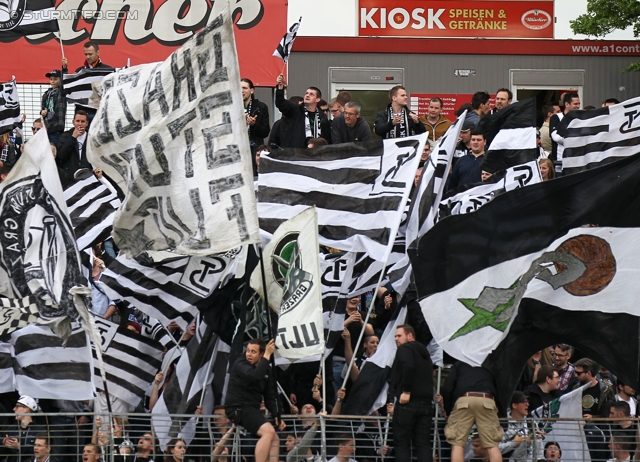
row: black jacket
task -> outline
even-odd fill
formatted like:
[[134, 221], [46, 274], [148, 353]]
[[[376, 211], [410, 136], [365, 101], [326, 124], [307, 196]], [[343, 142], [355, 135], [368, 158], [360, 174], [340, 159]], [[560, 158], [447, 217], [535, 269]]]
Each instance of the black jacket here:
[[80, 157], [77, 139], [72, 136], [74, 128], [66, 131], [60, 136], [57, 147], [57, 151], [56, 162], [59, 168], [63, 170], [67, 175], [69, 179], [73, 179], [75, 172], [79, 169], [86, 168], [92, 170], [93, 168], [87, 159], [87, 147], [88, 133], [83, 144], [82, 156]]
[[66, 97], [62, 83], [59, 88], [50, 88], [42, 95], [41, 102], [41, 110], [45, 109], [48, 111], [46, 116], [43, 117], [46, 124], [48, 133], [51, 134], [62, 133], [65, 128], [65, 121], [67, 109], [67, 102]]
[[529, 390], [527, 394], [529, 402], [529, 410], [530, 412], [540, 407], [550, 401], [561, 396], [562, 394], [559, 390], [555, 390], [551, 392], [547, 395], [542, 391], [536, 382]]
[[[282, 131], [279, 135], [279, 146], [283, 148], [289, 147], [296, 148], [307, 148], [307, 138], [305, 131], [305, 106], [287, 100], [284, 96], [284, 90], [276, 89], [276, 105], [285, 120], [286, 124], [280, 124], [280, 127], [286, 129], [286, 132]], [[321, 112], [317, 112], [320, 117], [319, 125], [320, 133], [320, 137], [324, 138], [329, 144], [331, 141], [331, 131], [329, 122], [326, 116]]]
[[268, 359], [262, 358], [255, 367], [249, 362], [243, 357], [236, 361], [230, 373], [227, 396], [225, 402], [226, 409], [246, 406], [259, 408], [264, 396], [265, 405], [272, 415], [277, 415], [276, 408], [276, 396], [273, 384], [270, 378], [270, 365]]
[[45, 428], [41, 425], [36, 424], [32, 422], [25, 429], [15, 425], [8, 429], [6, 427], [3, 431], [3, 438], [7, 435], [11, 438], [18, 438], [20, 445], [20, 450], [9, 449], [3, 445], [0, 445], [0, 459], [4, 459], [6, 455], [6, 462], [16, 462], [29, 461], [33, 459], [33, 448], [35, 440], [35, 437], [38, 433], [45, 432]]
[[412, 393], [410, 399], [424, 401], [431, 403], [433, 396], [433, 365], [426, 346], [416, 341], [412, 341], [404, 344], [398, 347], [391, 374], [393, 386], [392, 388], [396, 399], [404, 392]]
[[254, 125], [250, 127], [248, 131], [251, 151], [252, 155], [252, 163], [254, 175], [257, 173], [256, 154], [257, 147], [264, 144], [264, 139], [269, 136], [270, 130], [268, 109], [266, 105], [257, 99], [252, 99], [251, 106], [250, 117], [258, 116]]
[[344, 119], [344, 114], [341, 115], [333, 119], [331, 125], [331, 139], [332, 144], [346, 143], [351, 142], [360, 142], [372, 140], [371, 130], [365, 119], [361, 117], [358, 118], [354, 127], [352, 128], [348, 127]]
[[257, 115], [256, 123], [249, 128], [249, 139], [252, 146], [252, 152], [257, 147], [264, 144], [264, 139], [269, 136], [270, 129], [268, 108], [266, 104], [254, 98], [251, 103], [251, 114], [248, 114], [252, 117]]
[[[391, 105], [390, 103], [386, 108], [377, 113], [374, 126], [375, 133], [382, 138], [389, 138], [389, 133], [394, 127], [393, 123], [389, 119], [389, 109]], [[427, 130], [421, 122], [415, 123], [411, 117], [407, 114], [406, 116], [408, 121], [408, 136], [424, 133]], [[402, 111], [407, 113], [408, 109], [405, 106]]]

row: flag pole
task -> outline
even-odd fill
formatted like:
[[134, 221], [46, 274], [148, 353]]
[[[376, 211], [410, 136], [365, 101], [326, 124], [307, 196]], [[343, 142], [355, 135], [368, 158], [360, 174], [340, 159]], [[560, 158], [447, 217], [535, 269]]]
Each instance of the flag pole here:
[[62, 58], [65, 59], [65, 57], [63, 45], [62, 31], [59, 26], [59, 22], [58, 25], [59, 42], [61, 50]]
[[[345, 377], [343, 382], [341, 388], [345, 388], [352, 368], [356, 358], [358, 350], [363, 339], [365, 330], [377, 297], [377, 293], [385, 274], [385, 270], [387, 263], [389, 254], [387, 253], [384, 264], [382, 269], [373, 294], [374, 294], [369, 305], [365, 319], [361, 329], [359, 335], [355, 348], [353, 350], [353, 354], [351, 360], [347, 369]], [[393, 241], [389, 240], [391, 242], [395, 241], [395, 234], [393, 237]]]
[[[213, 349], [210, 361], [209, 362], [210, 367], [207, 370], [203, 384], [202, 390], [198, 407], [201, 408], [203, 403], [206, 392], [207, 383], [213, 366], [213, 360], [217, 353], [217, 344]], [[195, 421], [196, 428], [199, 421], [199, 414]]]
[[[266, 282], [266, 278], [264, 266], [262, 243], [258, 244], [259, 254], [259, 260], [263, 290], [263, 299], [265, 308], [264, 311], [267, 317], [267, 321], [268, 335], [270, 339], [274, 339], [272, 321], [271, 323], [270, 309], [268, 301], [268, 288]], [[281, 412], [277, 397], [277, 389], [276, 385], [277, 381], [276, 379], [275, 350], [270, 361], [272, 369], [272, 385], [274, 389], [276, 397], [275, 403], [276, 407], [276, 416], [279, 422], [281, 417]]]
[[[188, 328], [184, 329], [182, 334], [171, 354], [167, 363], [166, 370], [162, 371], [165, 376], [172, 362], [174, 356], [177, 350], [181, 348], [179, 345], [180, 343], [183, 339], [188, 329]], [[196, 328], [197, 330], [197, 325]]]
[[[434, 444], [432, 446], [432, 455], [434, 456], [436, 452], [436, 444], [438, 432], [438, 422], [439, 420], [440, 408], [438, 404], [436, 407], [436, 415], [434, 421], [434, 429], [433, 440]], [[438, 366], [437, 379], [436, 394], [440, 394], [441, 381], [441, 377], [442, 367]]]
[[[383, 264], [369, 307], [356, 344], [353, 350], [353, 354], [342, 385], [342, 389], [345, 387], [349, 377], [351, 368], [352, 368], [356, 358], [356, 356], [364, 335], [365, 329], [376, 301], [378, 291], [384, 277], [386, 268], [391, 251], [397, 235], [400, 224], [408, 198], [410, 190], [410, 184], [407, 184], [398, 209], [397, 214], [396, 222], [390, 235], [389, 242], [387, 246], [383, 260]], [[424, 142], [428, 142], [426, 137]], [[416, 153], [418, 153], [416, 148]], [[384, 156], [384, 151], [382, 155]]]

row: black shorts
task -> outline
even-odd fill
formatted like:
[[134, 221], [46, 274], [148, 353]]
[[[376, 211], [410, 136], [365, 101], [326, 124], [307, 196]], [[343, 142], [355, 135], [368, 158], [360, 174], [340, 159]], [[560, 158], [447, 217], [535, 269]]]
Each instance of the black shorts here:
[[246, 406], [241, 407], [243, 408], [232, 407], [234, 408], [226, 408], [225, 411], [227, 416], [236, 426], [241, 425], [251, 434], [258, 437], [258, 431], [263, 424], [268, 422], [268, 421], [263, 412], [258, 408]]

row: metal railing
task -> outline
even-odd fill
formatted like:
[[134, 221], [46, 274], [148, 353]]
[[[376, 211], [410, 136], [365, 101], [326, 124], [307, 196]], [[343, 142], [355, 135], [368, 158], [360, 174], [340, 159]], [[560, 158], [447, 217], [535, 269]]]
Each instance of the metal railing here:
[[[86, 446], [95, 443], [104, 461], [133, 462], [136, 452], [138, 462], [145, 454], [155, 462], [162, 460], [173, 462], [172, 454], [164, 455], [168, 442], [176, 436], [184, 438], [188, 444], [183, 458], [177, 457], [174, 462], [201, 462], [207, 460], [240, 461], [244, 458], [252, 459], [257, 439], [242, 428], [234, 428], [224, 415], [153, 415], [149, 414], [107, 415], [55, 413], [51, 414], [37, 413], [27, 415], [34, 420], [24, 428], [18, 426], [21, 417], [13, 414], [0, 414], [0, 419], [9, 422], [2, 430], [3, 441], [0, 452], [0, 462], [9, 457], [10, 462], [33, 460], [35, 455], [50, 455], [50, 462], [81, 462]], [[617, 449], [616, 457], [629, 451], [631, 461], [639, 444], [637, 419], [620, 420], [610, 419], [536, 419], [528, 418], [521, 422], [501, 421], [506, 436], [500, 446], [504, 460], [522, 461], [557, 460], [559, 451], [562, 462], [604, 461], [614, 458], [610, 443]], [[330, 460], [343, 445], [347, 453], [353, 445], [353, 457], [360, 462], [394, 460], [393, 426], [390, 417], [334, 416], [303, 415], [299, 416], [283, 416], [286, 426], [285, 430], [278, 432], [279, 460], [289, 462], [306, 460], [307, 456], [320, 456], [321, 460]], [[447, 461], [450, 456], [450, 448], [444, 436], [445, 419], [433, 419], [430, 439], [436, 461]], [[484, 459], [488, 457], [472, 430], [465, 451], [465, 459]], [[42, 442], [34, 449], [34, 440], [39, 436], [49, 436], [49, 448], [42, 449]], [[96, 462], [90, 456], [86, 462]], [[16, 448], [15, 440], [21, 442]]]

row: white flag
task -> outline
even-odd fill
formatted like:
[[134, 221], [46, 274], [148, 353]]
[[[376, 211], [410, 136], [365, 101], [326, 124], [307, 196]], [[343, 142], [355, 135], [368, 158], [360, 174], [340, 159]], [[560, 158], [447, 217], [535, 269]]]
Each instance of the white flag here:
[[127, 195], [114, 220], [113, 235], [117, 246], [130, 257], [149, 250], [173, 250], [180, 254], [204, 256], [227, 251], [240, 245], [259, 241], [259, 236], [250, 153], [244, 117], [237, 58], [229, 10], [225, 11], [163, 62], [132, 67], [105, 77], [102, 83], [102, 98], [89, 137], [88, 160], [118, 182]]
[[[301, 359], [309, 356], [322, 354], [325, 347], [323, 327], [324, 323], [322, 305], [318, 246], [318, 230], [316, 210], [313, 206], [287, 222], [287, 234], [299, 230], [295, 246], [288, 262], [278, 324], [276, 343], [277, 350], [276, 355], [292, 360]], [[287, 262], [281, 260], [277, 263], [284, 266]]]

